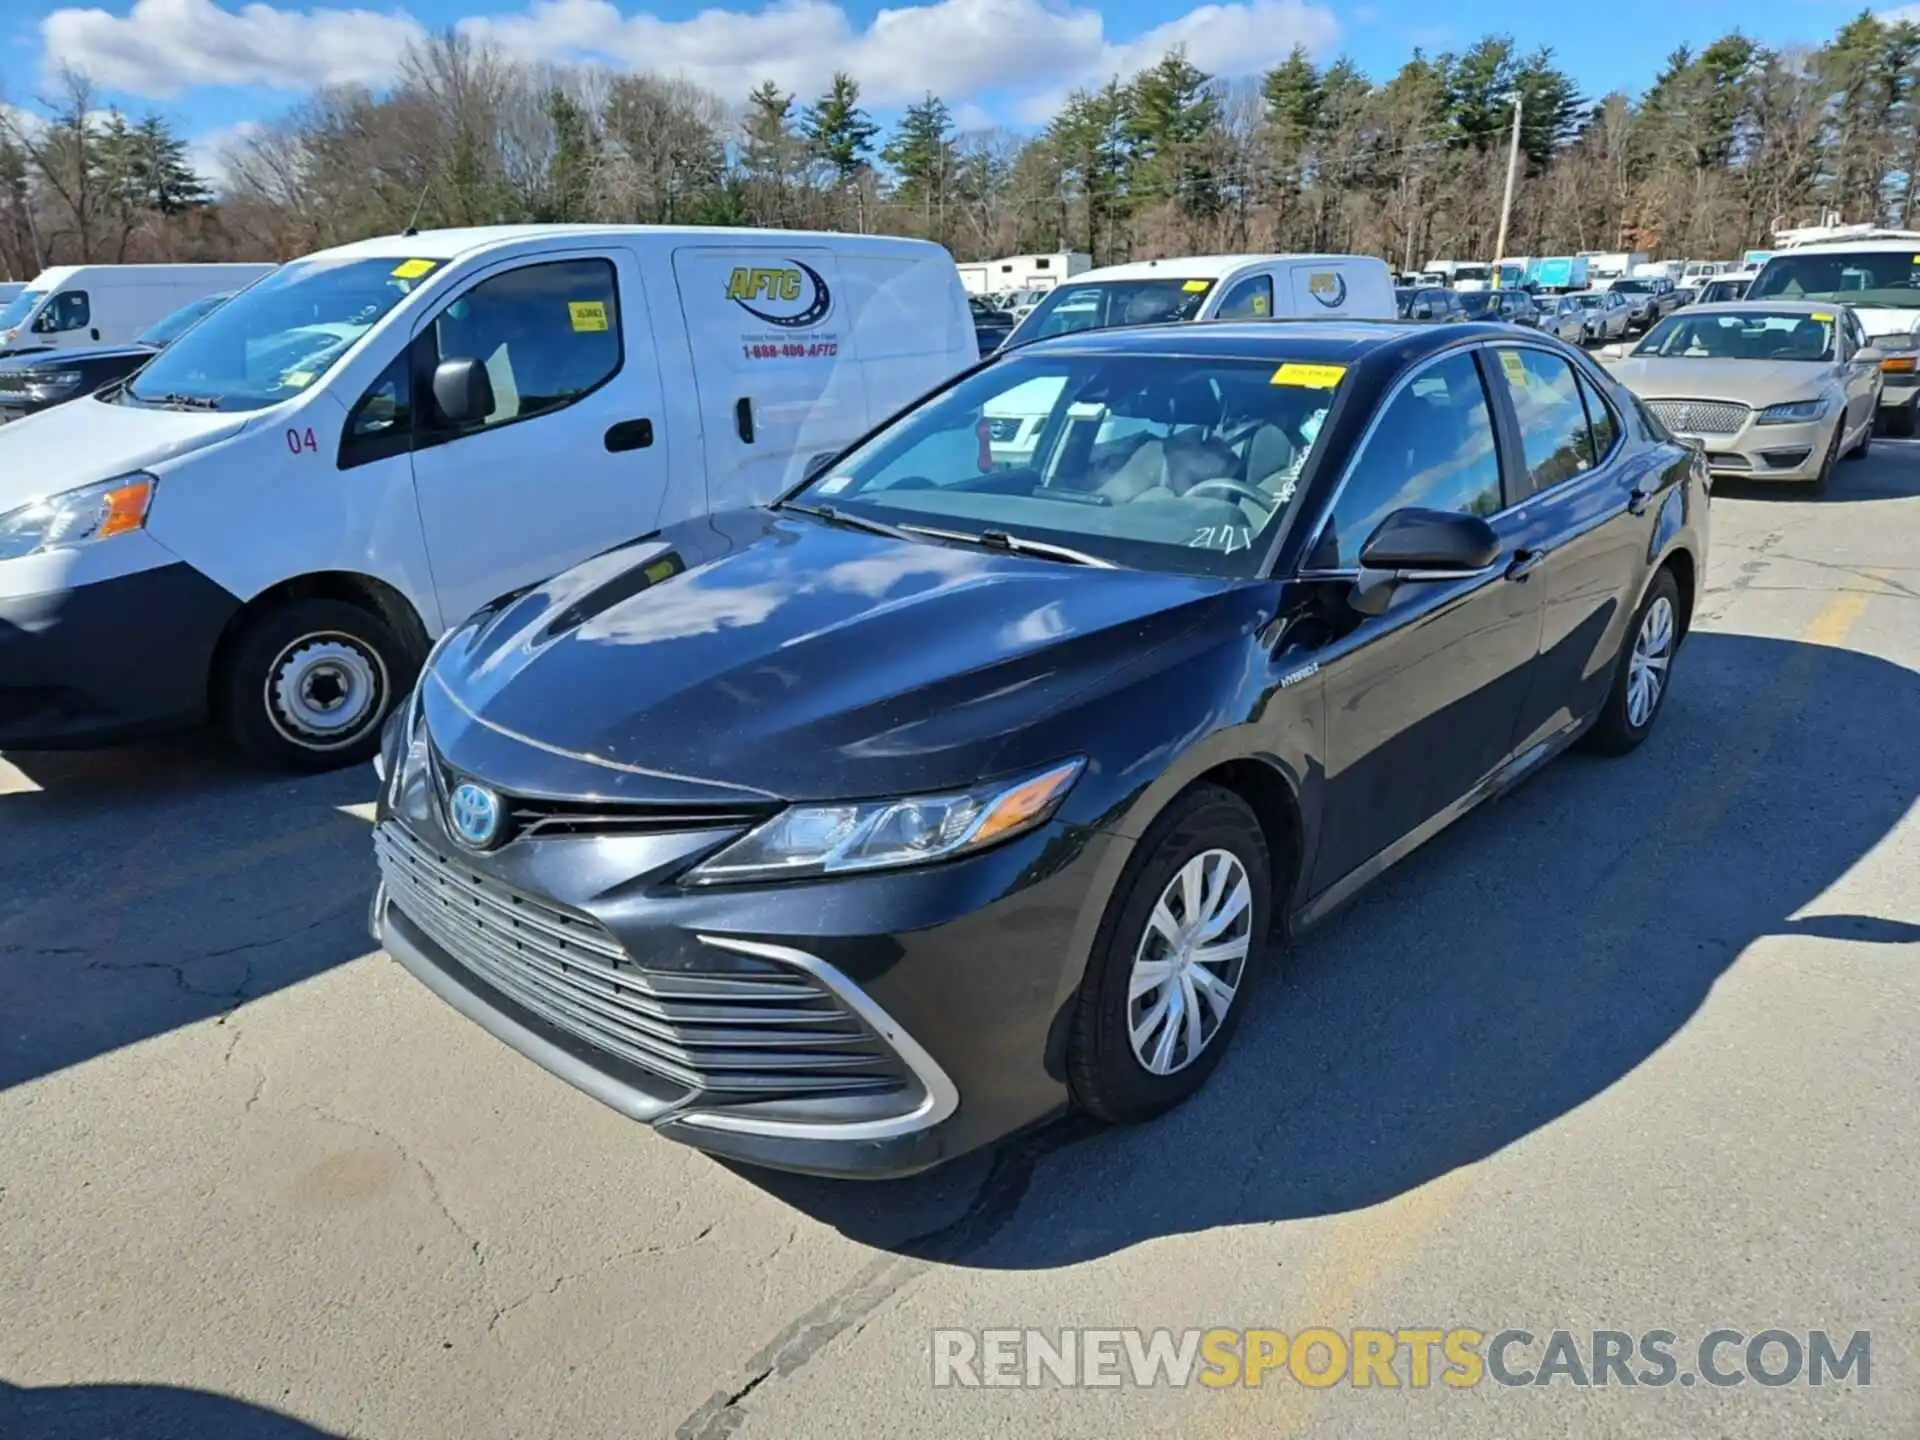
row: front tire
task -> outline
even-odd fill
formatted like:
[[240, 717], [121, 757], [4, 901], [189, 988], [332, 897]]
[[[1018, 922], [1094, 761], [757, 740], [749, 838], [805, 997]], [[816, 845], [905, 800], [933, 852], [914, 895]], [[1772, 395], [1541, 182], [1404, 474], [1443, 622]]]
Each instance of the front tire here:
[[416, 677], [417, 661], [391, 626], [377, 614], [345, 601], [311, 597], [276, 606], [251, 619], [233, 640], [217, 684], [216, 711], [222, 729], [240, 751], [263, 764], [314, 773], [362, 763], [373, 756], [385, 718]]
[[1827, 494], [1833, 471], [1839, 458], [1844, 429], [1844, 416], [1836, 421], [1833, 435], [1816, 476], [1806, 485], [1807, 492], [1813, 498], [1822, 498]]
[[1624, 639], [1613, 683], [1600, 715], [1587, 738], [1589, 748], [1607, 756], [1625, 755], [1645, 740], [1663, 707], [1670, 684], [1672, 663], [1682, 636], [1679, 587], [1671, 571], [1663, 567], [1657, 574]]
[[1225, 1051], [1245, 1005], [1244, 992], [1264, 961], [1272, 914], [1272, 866], [1262, 827], [1245, 801], [1229, 790], [1208, 784], [1181, 795], [1148, 829], [1110, 901], [1078, 995], [1069, 1047], [1069, 1085], [1077, 1107], [1111, 1123], [1136, 1123], [1164, 1113], [1199, 1090]]

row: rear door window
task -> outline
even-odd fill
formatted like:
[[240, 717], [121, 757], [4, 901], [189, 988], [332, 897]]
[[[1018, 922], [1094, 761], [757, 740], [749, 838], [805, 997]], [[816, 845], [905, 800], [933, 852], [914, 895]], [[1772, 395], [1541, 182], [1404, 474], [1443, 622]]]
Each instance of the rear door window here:
[[1492, 352], [1518, 421], [1524, 456], [1535, 491], [1547, 489], [1593, 467], [1595, 450], [1584, 402], [1571, 364], [1560, 356], [1530, 348], [1499, 346]]
[[1273, 283], [1270, 275], [1262, 274], [1246, 278], [1235, 284], [1223, 299], [1216, 318], [1225, 319], [1267, 319], [1273, 316]]

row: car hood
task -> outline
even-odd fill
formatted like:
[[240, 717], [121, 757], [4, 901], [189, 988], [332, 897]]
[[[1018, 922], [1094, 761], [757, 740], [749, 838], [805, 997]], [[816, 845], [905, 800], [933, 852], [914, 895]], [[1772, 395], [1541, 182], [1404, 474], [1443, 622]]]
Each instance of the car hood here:
[[932, 792], [1047, 763], [1073, 752], [1084, 737], [1059, 734], [1045, 720], [1148, 663], [1158, 648], [1202, 624], [1241, 583], [1125, 570], [1100, 570], [981, 550], [893, 539], [760, 509], [705, 517], [605, 554], [479, 616], [447, 639], [420, 688], [429, 731], [446, 762], [521, 794], [687, 802], [740, 799], [742, 790], [792, 800]]
[[59, 349], [49, 349], [15, 354], [0, 359], [0, 370], [11, 370], [44, 368], [57, 369], [69, 363], [128, 357], [150, 358], [158, 352], [150, 347], [137, 345], [102, 345]]
[[1614, 378], [1643, 399], [1677, 398], [1732, 401], [1756, 408], [1779, 402], [1810, 398], [1832, 377], [1831, 362], [1759, 361], [1631, 357], [1610, 363], [1607, 367]]
[[214, 412], [153, 409], [82, 400], [43, 410], [0, 428], [0, 513], [43, 496], [163, 463], [241, 431], [248, 417]]

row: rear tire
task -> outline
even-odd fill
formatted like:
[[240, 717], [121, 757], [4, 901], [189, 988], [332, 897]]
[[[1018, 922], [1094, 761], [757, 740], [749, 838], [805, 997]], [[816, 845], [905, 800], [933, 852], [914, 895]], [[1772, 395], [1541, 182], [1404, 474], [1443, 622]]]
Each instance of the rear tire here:
[[381, 727], [396, 701], [414, 682], [419, 662], [389, 624], [375, 613], [339, 599], [307, 598], [275, 606], [250, 619], [232, 641], [216, 685], [216, 715], [225, 734], [241, 752], [262, 763], [296, 771], [318, 772], [366, 762], [377, 749]]
[[1630, 752], [1646, 738], [1658, 717], [1670, 688], [1671, 669], [1682, 635], [1679, 588], [1672, 572], [1664, 566], [1657, 574], [1624, 637], [1612, 686], [1598, 719], [1586, 737], [1587, 747], [1598, 753], [1615, 757]]
[[1247, 803], [1228, 789], [1206, 784], [1181, 795], [1148, 829], [1109, 902], [1076, 1003], [1068, 1054], [1069, 1088], [1078, 1108], [1111, 1123], [1136, 1123], [1164, 1113], [1198, 1091], [1219, 1061], [1246, 1006], [1246, 990], [1266, 960], [1272, 908], [1272, 866], [1263, 830]]

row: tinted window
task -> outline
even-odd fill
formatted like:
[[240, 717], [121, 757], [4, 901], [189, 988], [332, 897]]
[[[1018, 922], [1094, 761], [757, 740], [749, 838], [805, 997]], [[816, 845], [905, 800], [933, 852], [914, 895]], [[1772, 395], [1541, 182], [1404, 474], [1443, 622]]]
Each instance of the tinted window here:
[[1159, 279], [1068, 284], [1047, 292], [1017, 330], [1020, 344], [1050, 336], [1102, 328], [1191, 320], [1196, 315], [1214, 285], [1208, 279]]
[[1610, 409], [1590, 380], [1576, 370], [1576, 377], [1592, 431], [1595, 463], [1605, 459], [1611, 452], [1619, 437], [1618, 423]]
[[1500, 348], [1495, 354], [1520, 426], [1524, 456], [1536, 491], [1555, 485], [1592, 466], [1594, 455], [1585, 409], [1571, 365], [1561, 357], [1530, 349]]
[[1217, 316], [1222, 319], [1269, 318], [1273, 315], [1273, 289], [1271, 276], [1261, 275], [1239, 282], [1224, 299]]
[[1920, 248], [1910, 246], [1898, 251], [1858, 253], [1813, 252], [1776, 256], [1769, 260], [1749, 288], [1746, 298], [1800, 298], [1827, 299], [1892, 308], [1920, 308]]
[[620, 328], [613, 265], [606, 260], [592, 259], [523, 266], [485, 280], [447, 306], [432, 324], [434, 360], [472, 358], [485, 364], [496, 402], [481, 426], [502, 424], [562, 408], [610, 378], [621, 364]]
[[1634, 350], [1634, 355], [1667, 358], [1820, 362], [1832, 358], [1837, 311], [1790, 313], [1757, 310], [1735, 312], [1676, 314], [1658, 324]]
[[90, 323], [90, 301], [88, 293], [83, 291], [68, 291], [56, 295], [36, 322], [35, 329], [48, 333], [65, 332], [87, 327]]
[[354, 406], [343, 433], [340, 461], [344, 468], [404, 452], [411, 444], [412, 421], [410, 352], [404, 350], [382, 373]]
[[1402, 508], [1419, 507], [1492, 516], [1504, 507], [1494, 429], [1477, 366], [1470, 354], [1461, 353], [1427, 367], [1393, 397], [1350, 470], [1332, 512], [1313, 549], [1310, 566], [1317, 569], [1357, 569], [1361, 548], [1387, 516]]

